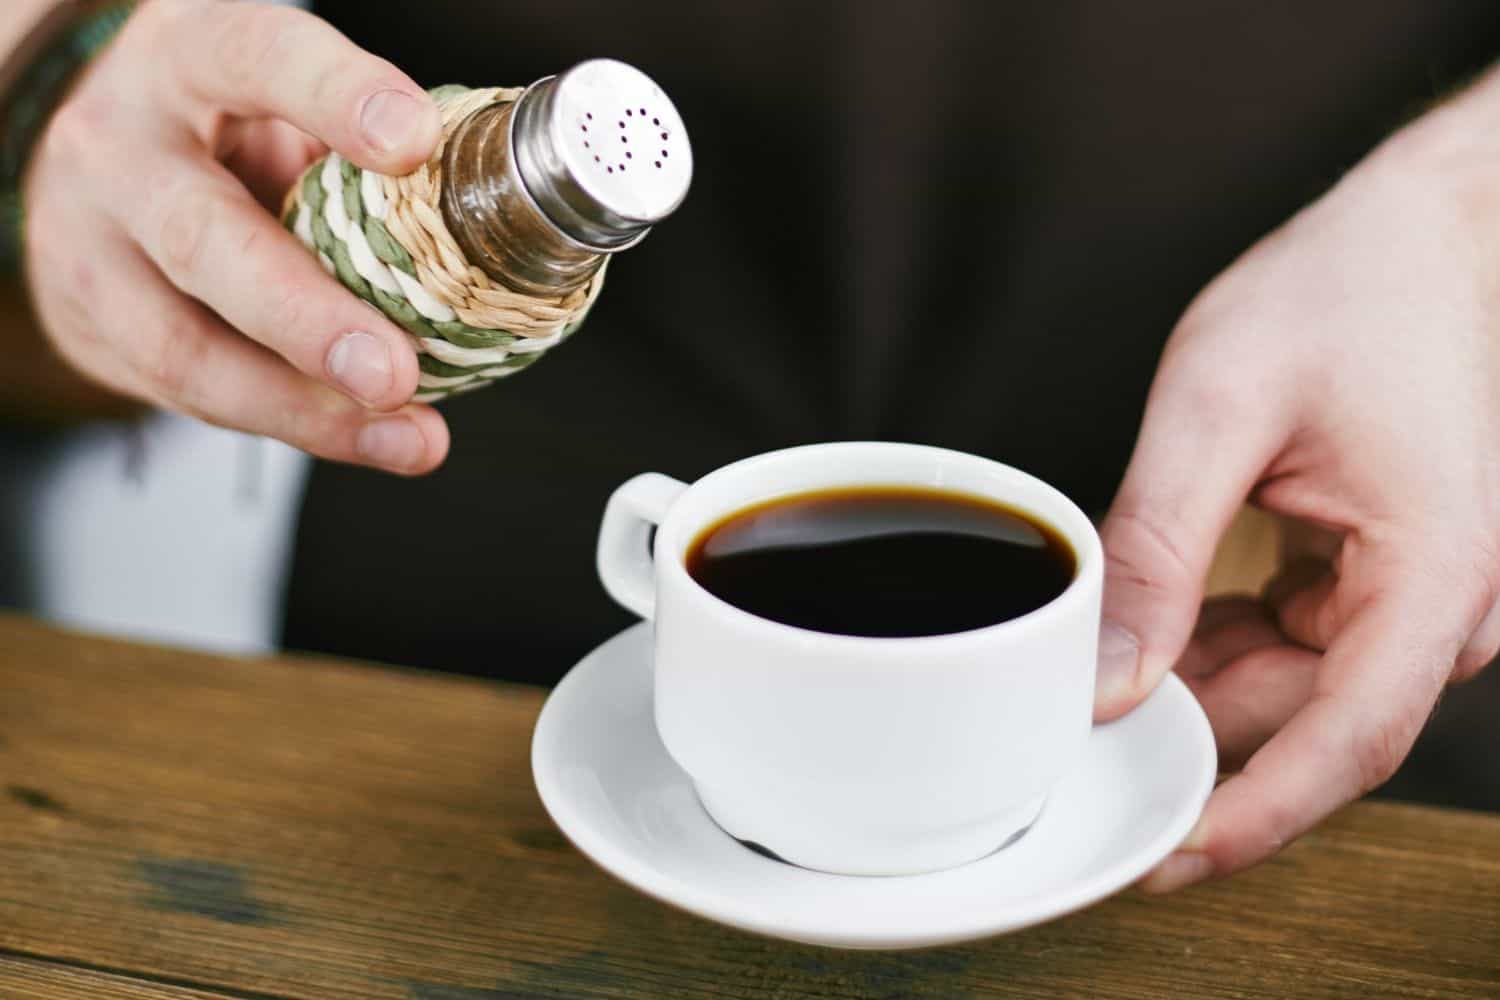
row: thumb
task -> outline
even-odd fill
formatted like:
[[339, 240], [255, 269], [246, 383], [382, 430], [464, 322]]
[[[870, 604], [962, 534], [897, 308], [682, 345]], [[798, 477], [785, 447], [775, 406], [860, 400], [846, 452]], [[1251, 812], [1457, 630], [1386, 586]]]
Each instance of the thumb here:
[[1119, 492], [1101, 528], [1106, 567], [1095, 703], [1095, 717], [1103, 721], [1124, 714], [1146, 697], [1179, 659], [1191, 635], [1203, 597], [1203, 587], [1218, 541], [1269, 460], [1273, 440], [1263, 414], [1238, 419], [1229, 395], [1163, 370], [1153, 387], [1137, 444]]
[[404, 174], [420, 166], [436, 148], [442, 132], [441, 112], [416, 82], [385, 60], [364, 51], [326, 22], [300, 10], [261, 4], [193, 4], [162, 7], [170, 16], [158, 44], [170, 54], [163, 56], [170, 69], [157, 85], [167, 88], [166, 101], [195, 103], [213, 110], [247, 118], [266, 117], [283, 119], [322, 141], [360, 167], [388, 174]]

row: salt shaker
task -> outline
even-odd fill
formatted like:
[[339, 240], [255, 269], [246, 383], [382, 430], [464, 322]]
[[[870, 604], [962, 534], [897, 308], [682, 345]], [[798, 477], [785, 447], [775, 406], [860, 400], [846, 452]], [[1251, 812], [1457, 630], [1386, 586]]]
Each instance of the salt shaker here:
[[284, 222], [342, 283], [410, 332], [422, 373], [416, 401], [434, 401], [509, 376], [532, 363], [579, 327], [600, 291], [609, 257], [634, 245], [681, 204], [692, 178], [692, 152], [679, 113], [661, 89], [647, 75], [620, 61], [597, 58], [519, 90], [443, 87], [432, 91], [444, 117], [444, 140], [432, 159], [410, 175], [396, 179], [361, 170], [334, 153], [313, 165], [287, 196]]

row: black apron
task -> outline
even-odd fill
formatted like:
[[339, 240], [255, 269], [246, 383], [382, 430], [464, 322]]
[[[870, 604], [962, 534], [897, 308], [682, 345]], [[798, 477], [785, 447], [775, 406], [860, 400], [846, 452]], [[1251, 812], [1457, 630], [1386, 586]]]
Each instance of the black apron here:
[[830, 438], [880, 438], [935, 443], [997, 458], [1041, 475], [1096, 512], [1105, 509], [1129, 455], [1155, 361], [1176, 319], [1197, 290], [1259, 237], [1317, 196], [1383, 137], [1500, 52], [1500, 18], [1489, 4], [1409, 0], [1373, 3], [1037, 2], [636, 3], [323, 0], [317, 9], [361, 44], [403, 66], [424, 83], [521, 84], [597, 55], [625, 58], [655, 77], [680, 106], [694, 144], [697, 176], [683, 210], [615, 264], [593, 317], [573, 341], [515, 379], [443, 405], [455, 443], [443, 470], [416, 482], [322, 463], [315, 469], [303, 509], [284, 629], [288, 646], [546, 684], [631, 618], [608, 601], [594, 576], [592, 550], [601, 508], [612, 487], [637, 472], [656, 469], [689, 480], [739, 456]]

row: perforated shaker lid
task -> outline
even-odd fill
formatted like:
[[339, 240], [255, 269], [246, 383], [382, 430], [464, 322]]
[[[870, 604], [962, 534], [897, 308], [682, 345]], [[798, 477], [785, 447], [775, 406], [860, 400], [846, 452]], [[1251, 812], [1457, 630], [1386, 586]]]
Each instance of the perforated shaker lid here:
[[692, 152], [685, 129], [675, 106], [657, 84], [636, 68], [614, 59], [597, 59], [581, 63], [561, 75], [534, 83], [519, 100], [512, 121], [512, 146], [523, 183], [544, 213], [574, 240], [604, 251], [619, 250], [639, 240], [651, 226], [673, 212], [685, 197], [692, 177]]

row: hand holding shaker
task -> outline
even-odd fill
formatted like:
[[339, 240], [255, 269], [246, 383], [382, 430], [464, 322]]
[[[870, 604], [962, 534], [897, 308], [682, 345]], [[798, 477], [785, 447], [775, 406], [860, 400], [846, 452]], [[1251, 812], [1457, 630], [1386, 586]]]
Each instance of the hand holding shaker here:
[[443, 141], [430, 161], [406, 177], [394, 178], [363, 171], [334, 153], [313, 165], [287, 195], [282, 221], [346, 287], [407, 330], [418, 352], [421, 373], [416, 402], [430, 402], [480, 387], [524, 369], [579, 328], [600, 291], [609, 256], [633, 246], [683, 202], [692, 177], [692, 152], [678, 112], [660, 88], [639, 70], [618, 61], [597, 58], [521, 89], [441, 87], [432, 92], [444, 116]]

